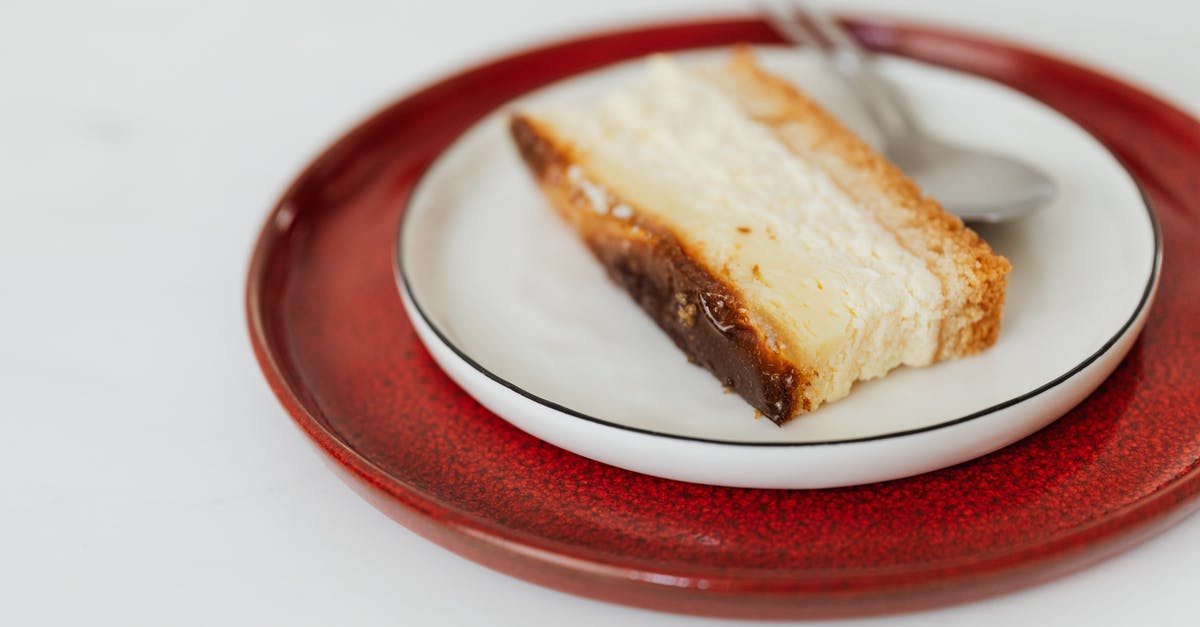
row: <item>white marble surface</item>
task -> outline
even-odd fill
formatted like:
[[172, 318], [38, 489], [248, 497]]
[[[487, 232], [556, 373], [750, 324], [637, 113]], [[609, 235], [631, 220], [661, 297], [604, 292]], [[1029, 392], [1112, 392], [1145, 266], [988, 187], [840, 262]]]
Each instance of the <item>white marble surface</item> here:
[[[352, 122], [389, 100], [455, 66], [533, 41], [654, 16], [739, 11], [742, 3], [615, 0], [576, 4], [538, 0], [497, 2], [176, 2], [7, 0], [0, 7], [0, 425], [0, 625], [71, 625], [353, 624], [360, 625], [732, 625], [625, 608], [560, 594], [495, 573], [432, 545], [372, 509], [330, 474], [268, 390], [249, 350], [242, 309], [243, 278], [252, 240], [268, 207], [301, 166]], [[1134, 80], [1195, 114], [1200, 113], [1199, 8], [1192, 1], [1094, 2], [914, 0], [906, 3], [854, 2], [845, 6], [904, 15], [1018, 39]], [[1200, 561], [1200, 517], [1194, 516], [1164, 534], [1114, 559], [1056, 582], [985, 601], [922, 613], [841, 623], [899, 626], [941, 624], [1194, 625], [1194, 560]]]

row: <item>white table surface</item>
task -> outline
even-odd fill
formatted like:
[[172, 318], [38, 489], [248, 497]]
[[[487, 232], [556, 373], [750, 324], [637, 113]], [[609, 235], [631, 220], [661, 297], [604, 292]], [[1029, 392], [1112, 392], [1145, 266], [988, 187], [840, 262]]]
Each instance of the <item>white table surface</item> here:
[[[638, 610], [561, 594], [490, 571], [431, 544], [372, 509], [331, 474], [267, 389], [250, 350], [243, 315], [244, 275], [252, 241], [267, 209], [300, 167], [361, 116], [443, 72], [515, 46], [568, 33], [655, 17], [740, 11], [742, 2], [507, 0], [503, 2], [62, 1], [8, 0], [0, 5], [0, 422], [0, 625], [431, 625], [652, 625], [733, 624]], [[1200, 114], [1200, 6], [1190, 1], [916, 0], [904, 3], [854, 2], [845, 5], [970, 28], [1025, 42], [1130, 79]], [[1162, 535], [1116, 558], [1058, 581], [1006, 596], [940, 610], [839, 624], [918, 625], [942, 624], [1191, 625], [1200, 623], [1194, 596], [1200, 551], [1200, 515], [1192, 517]]]

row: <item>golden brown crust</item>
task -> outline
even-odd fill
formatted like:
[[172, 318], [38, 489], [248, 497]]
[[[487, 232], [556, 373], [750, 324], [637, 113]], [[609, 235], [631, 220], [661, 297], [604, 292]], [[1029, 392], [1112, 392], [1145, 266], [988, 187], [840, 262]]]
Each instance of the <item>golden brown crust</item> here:
[[[826, 400], [814, 383], [821, 374], [812, 363], [798, 363], [780, 353], [774, 338], [788, 336], [744, 298], [726, 269], [707, 266], [702, 256], [689, 249], [689, 241], [643, 211], [629, 198], [618, 198], [587, 171], [588, 157], [536, 120], [517, 114], [509, 126], [519, 151], [551, 205], [578, 233], [615, 282], [622, 286], [694, 363], [704, 366], [761, 412], [780, 424]], [[993, 344], [998, 336], [1009, 264], [958, 219], [942, 210], [936, 201], [923, 197], [914, 182], [789, 83], [760, 69], [747, 49], [739, 51], [725, 71], [707, 75], [750, 117], [771, 129], [795, 156], [821, 169], [896, 238], [897, 243], [921, 260], [941, 282], [945, 308], [933, 314], [939, 341], [933, 360], [969, 355]], [[757, 266], [751, 271], [761, 281]]]
[[737, 49], [725, 73], [713, 77], [724, 84], [752, 118], [776, 131], [781, 140], [802, 158], [815, 159], [816, 164], [824, 167], [851, 195], [871, 209], [884, 226], [896, 234], [900, 244], [921, 258], [941, 281], [948, 303], [943, 320], [936, 359], [945, 359], [979, 352], [995, 343], [999, 331], [1010, 264], [956, 217], [943, 210], [935, 199], [924, 197], [916, 185], [906, 175], [841, 124], [838, 120], [786, 81], [760, 68], [747, 47]]
[[[796, 366], [772, 349], [763, 331], [751, 319], [741, 292], [691, 253], [678, 235], [638, 210], [636, 204], [615, 196], [607, 189], [603, 211], [597, 211], [595, 193], [582, 188], [582, 178], [569, 173], [573, 167], [585, 172], [569, 145], [564, 144], [527, 117], [515, 115], [509, 127], [519, 152], [555, 211], [573, 227], [609, 274], [694, 362], [708, 369], [728, 388], [737, 392], [762, 414], [780, 424], [798, 414], [812, 410], [813, 404], [805, 393], [815, 373]], [[631, 210], [619, 218], [610, 209], [622, 203]]]

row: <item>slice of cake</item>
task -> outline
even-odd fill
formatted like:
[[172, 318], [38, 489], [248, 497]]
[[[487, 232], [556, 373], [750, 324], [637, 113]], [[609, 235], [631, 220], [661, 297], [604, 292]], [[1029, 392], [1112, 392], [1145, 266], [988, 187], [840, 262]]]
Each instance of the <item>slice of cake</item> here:
[[855, 381], [878, 377], [901, 365], [918, 366], [977, 352], [996, 342], [1010, 265], [973, 232], [922, 194], [908, 178], [791, 85], [759, 68], [748, 50], [739, 50], [724, 68], [691, 69], [662, 56], [651, 59], [645, 77], [599, 100], [577, 107], [522, 112], [512, 117], [511, 131], [520, 152], [552, 206], [575, 229], [609, 273], [688, 356], [778, 424], [848, 394]]

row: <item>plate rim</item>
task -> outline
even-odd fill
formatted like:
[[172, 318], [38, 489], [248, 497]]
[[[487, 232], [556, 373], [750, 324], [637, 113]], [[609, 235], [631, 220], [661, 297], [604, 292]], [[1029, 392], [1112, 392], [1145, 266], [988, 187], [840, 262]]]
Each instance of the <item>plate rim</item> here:
[[[410, 224], [413, 205], [418, 202], [436, 167], [466, 137], [509, 105], [505, 103], [495, 107], [458, 132], [448, 144], [440, 148], [416, 178], [402, 206], [400, 220], [392, 239], [391, 260], [393, 274], [397, 288], [405, 297], [405, 312], [415, 312], [443, 346], [478, 374], [508, 391], [555, 412], [598, 425], [645, 436], [660, 437], [689, 442], [727, 446], [762, 448], [800, 448], [825, 447], [897, 439], [944, 429], [971, 422], [1038, 397], [1071, 380], [1110, 351], [1129, 332], [1143, 312], [1153, 304], [1153, 297], [1161, 272], [1163, 245], [1159, 221], [1142, 185], [1119, 157], [1095, 135], [1070, 118], [1056, 111], [1056, 115], [1090, 137], [1099, 149], [1105, 152], [1122, 171], [1136, 190], [1142, 212], [1148, 218], [1153, 246], [1150, 268], [1137, 303], [1130, 314], [1099, 348], [1053, 379], [1021, 394], [962, 416], [924, 426], [858, 437], [804, 441], [739, 441], [668, 432], [616, 422], [580, 411], [534, 393], [492, 371], [473, 358], [441, 329], [418, 298], [404, 260], [405, 253], [404, 238]], [[616, 61], [565, 77], [560, 81], [568, 81], [588, 73], [605, 71], [633, 59]], [[1028, 99], [1043, 103], [1006, 85], [991, 81]], [[687, 52], [702, 51], [706, 49], [694, 49]], [[985, 78], [972, 74], [971, 78]], [[557, 82], [538, 89], [554, 86]]]

